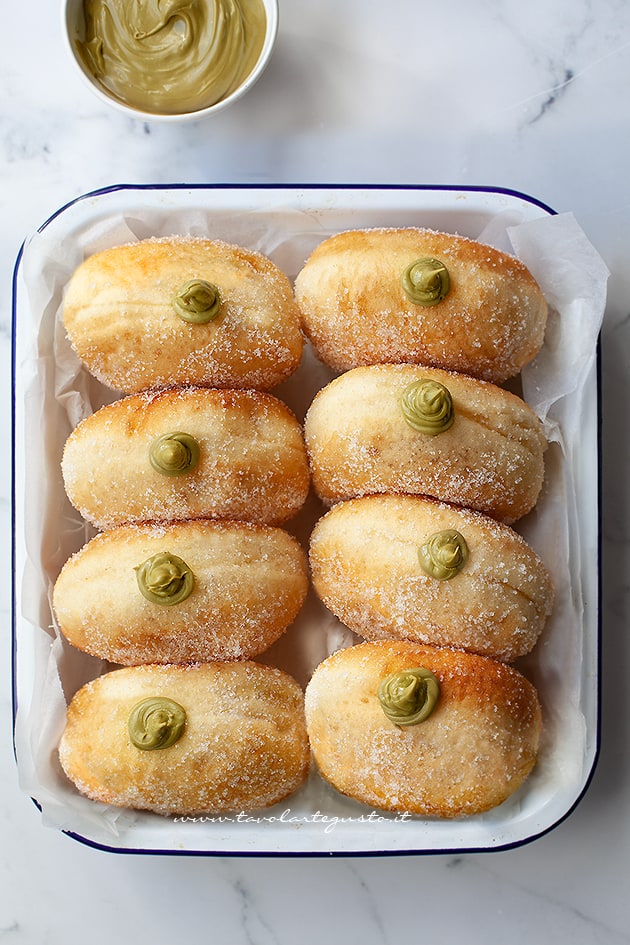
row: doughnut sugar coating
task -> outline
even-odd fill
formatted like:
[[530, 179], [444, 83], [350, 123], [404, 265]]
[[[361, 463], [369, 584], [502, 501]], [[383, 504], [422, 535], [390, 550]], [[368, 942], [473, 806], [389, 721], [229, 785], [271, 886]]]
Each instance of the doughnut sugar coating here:
[[[107, 249], [88, 257], [73, 274], [65, 292], [62, 315], [69, 342], [89, 371], [107, 386], [127, 394], [157, 387], [199, 385], [269, 390], [293, 374], [301, 359], [303, 343], [299, 314], [288, 277], [265, 255], [223, 241], [181, 237], [152, 238]], [[207, 297], [191, 302], [191, 282], [201, 294], [200, 281], [218, 290], [217, 309], [207, 309], [213, 316], [199, 322], [196, 310], [209, 305]], [[196, 320], [178, 316], [176, 299], [187, 297]]]
[[[278, 524], [291, 518], [302, 507], [309, 490], [309, 472], [301, 424], [285, 404], [269, 393], [254, 391], [183, 388], [130, 395], [101, 408], [81, 422], [67, 439], [62, 456], [62, 473], [68, 498], [85, 519], [100, 529], [137, 521], [165, 521], [192, 518], [216, 518]], [[180, 475], [168, 475], [156, 470], [151, 463], [151, 450], [159, 438], [182, 432], [197, 441], [199, 454], [195, 467]]]
[[[201, 520], [171, 523], [122, 525], [98, 534], [66, 562], [53, 588], [53, 605], [58, 624], [65, 637], [78, 649], [121, 665], [145, 663], [181, 663], [253, 658], [269, 648], [297, 616], [309, 588], [306, 555], [297, 541], [284, 530], [270, 526]], [[190, 585], [180, 593], [189, 574]], [[149, 591], [149, 598], [142, 592], [140, 584]]]
[[[408, 364], [359, 367], [340, 375], [317, 393], [306, 415], [304, 429], [314, 488], [326, 505], [363, 495], [390, 492], [421, 494], [481, 511], [510, 524], [530, 511], [537, 501], [543, 482], [546, 441], [538, 418], [521, 398], [490, 383], [455, 373]], [[404, 394], [419, 384], [439, 385], [439, 390], [446, 388], [452, 400], [452, 425], [433, 436], [416, 429], [406, 421], [403, 411]]]
[[[325, 239], [314, 251], [296, 277], [295, 293], [301, 312], [304, 329], [321, 361], [338, 371], [368, 364], [414, 362], [468, 374], [499, 383], [515, 375], [536, 355], [543, 343], [548, 310], [544, 295], [528, 269], [518, 259], [479, 242], [459, 236], [418, 228], [350, 230]], [[448, 291], [436, 304], [424, 305], [412, 300], [404, 290], [403, 275], [409, 265], [428, 258], [435, 259], [448, 270]]]
[[[203, 663], [189, 666], [156, 666], [151, 664], [114, 670], [84, 685], [71, 700], [59, 746], [59, 756], [64, 772], [83, 795], [106, 804], [180, 816], [251, 810], [268, 807], [292, 794], [307, 777], [310, 756], [304, 718], [302, 689], [291, 676], [274, 668], [248, 661]], [[138, 705], [148, 699], [170, 700], [183, 710], [186, 724], [173, 744], [148, 750], [137, 747], [130, 736], [130, 717]]]
[[[482, 813], [502, 803], [519, 788], [536, 763], [541, 727], [541, 711], [535, 687], [512, 666], [474, 654], [398, 641], [365, 642], [336, 652], [317, 667], [305, 691], [305, 710], [311, 749], [321, 776], [339, 792], [377, 809], [448, 818]], [[378, 696], [379, 684], [391, 675], [419, 668], [429, 670], [439, 681], [439, 696], [431, 715], [417, 724], [399, 725], [387, 718]]]
[[337, 504], [318, 521], [311, 535], [309, 554], [313, 584], [322, 601], [347, 626], [365, 640], [400, 639], [418, 643], [453, 647], [511, 662], [533, 650], [553, 606], [553, 584], [544, 563], [519, 534], [510, 527], [480, 513], [417, 496], [405, 495], [368, 496]]

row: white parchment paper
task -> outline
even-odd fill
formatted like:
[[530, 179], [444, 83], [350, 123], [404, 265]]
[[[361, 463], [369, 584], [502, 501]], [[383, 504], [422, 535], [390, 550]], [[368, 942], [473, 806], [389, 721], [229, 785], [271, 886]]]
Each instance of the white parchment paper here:
[[[17, 299], [16, 444], [19, 483], [16, 518], [24, 554], [17, 582], [16, 644], [19, 666], [16, 746], [22, 787], [40, 804], [45, 823], [102, 841], [126, 835], [124, 845], [142, 848], [147, 830], [157, 825], [161, 850], [187, 844], [164, 818], [103, 807], [78, 795], [59, 767], [55, 749], [64, 723], [66, 703], [80, 685], [111, 667], [73, 649], [62, 639], [54, 623], [50, 603], [51, 588], [66, 558], [94, 534], [67, 502], [58, 465], [66, 437], [82, 417], [121, 395], [102, 386], [85, 372], [67, 343], [60, 316], [64, 288], [75, 267], [88, 255], [106, 247], [152, 236], [181, 234], [217, 237], [265, 252], [293, 279], [313, 247], [329, 234], [352, 225], [426, 225], [421, 214], [400, 211], [393, 217], [366, 205], [356, 214], [342, 217], [321, 207], [311, 213], [288, 206], [283, 200], [262, 210], [216, 209], [209, 198], [179, 206], [176, 194], [170, 203], [155, 202], [110, 213], [97, 200], [65, 229], [63, 218], [34, 236], [24, 248]], [[605, 304], [607, 269], [570, 213], [524, 220], [517, 209], [487, 214], [482, 227], [461, 208], [446, 208], [443, 228], [477, 238], [518, 255], [534, 273], [552, 307], [544, 349], [520, 377], [523, 395], [543, 421], [549, 441], [544, 490], [536, 509], [516, 526], [546, 562], [554, 577], [557, 593], [555, 610], [535, 651], [518, 665], [538, 686], [545, 720], [539, 765], [520, 793], [496, 810], [478, 819], [490, 845], [499, 825], [524, 814], [581, 782], [593, 721], [585, 716], [585, 682], [596, 670], [596, 641], [592, 640], [594, 617], [585, 622], [582, 577], [596, 537], [589, 530], [587, 550], [581, 546], [584, 530], [576, 493], [576, 476], [591, 475], [595, 456], [583, 457], [584, 448], [596, 449], [595, 413], [584, 404], [585, 391], [592, 398], [593, 365]], [[327, 612], [311, 592], [297, 621], [262, 659], [289, 671], [305, 686], [314, 667], [334, 649], [354, 643], [354, 637]], [[323, 787], [315, 773], [291, 803], [305, 827], [294, 849], [311, 852], [320, 841], [310, 831], [309, 815], [316, 810], [352, 820], [360, 808]], [[275, 391], [302, 419], [316, 391], [333, 376], [307, 351], [297, 374]], [[201, 832], [192, 843], [194, 848], [256, 850], [261, 835], [258, 829], [236, 836], [210, 835], [216, 825], [192, 825]], [[312, 495], [301, 513], [288, 527], [305, 543], [322, 508]], [[426, 848], [467, 845], [447, 822], [428, 827], [443, 831], [444, 842], [427, 837]], [[596, 481], [586, 487], [596, 502]], [[273, 841], [266, 832], [263, 847]]]

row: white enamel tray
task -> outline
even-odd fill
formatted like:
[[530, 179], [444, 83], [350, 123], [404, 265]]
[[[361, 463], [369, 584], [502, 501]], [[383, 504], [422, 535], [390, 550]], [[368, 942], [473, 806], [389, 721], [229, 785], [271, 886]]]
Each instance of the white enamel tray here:
[[[14, 469], [14, 666], [15, 749], [22, 787], [38, 804], [45, 823], [97, 848], [120, 852], [267, 855], [358, 855], [495, 850], [522, 844], [547, 832], [571, 812], [588, 786], [598, 752], [599, 608], [599, 429], [597, 340], [606, 281], [599, 259], [577, 225], [532, 198], [506, 190], [416, 187], [240, 186], [117, 186], [79, 198], [53, 215], [23, 246], [14, 273], [13, 465]], [[266, 252], [293, 279], [314, 246], [332, 232], [354, 227], [420, 225], [482, 239], [525, 258], [555, 307], [545, 348], [532, 373], [522, 378], [524, 395], [543, 416], [553, 442], [548, 450], [546, 490], [535, 512], [517, 526], [547, 562], [557, 580], [557, 609], [533, 654], [518, 666], [538, 685], [545, 721], [539, 763], [527, 782], [510, 800], [486, 815], [453, 821], [397, 816], [371, 810], [339, 795], [321, 781], [315, 769], [301, 790], [278, 807], [252, 814], [187, 821], [104, 807], [80, 796], [62, 774], [55, 755], [67, 698], [84, 682], [109, 668], [64, 644], [55, 629], [49, 601], [51, 587], [62, 564], [91, 535], [65, 499], [59, 465], [63, 442], [80, 416], [119, 396], [90, 379], [74, 359], [60, 324], [60, 303], [69, 275], [87, 254], [113, 244], [155, 235], [182, 233], [218, 237]], [[331, 651], [355, 641], [311, 594], [299, 618], [263, 659], [290, 671], [305, 685], [315, 665]], [[274, 391], [302, 417], [315, 392], [332, 376], [308, 353], [295, 377]], [[290, 527], [304, 542], [321, 509], [314, 496]], [[579, 283], [585, 268], [593, 267], [586, 289]]]

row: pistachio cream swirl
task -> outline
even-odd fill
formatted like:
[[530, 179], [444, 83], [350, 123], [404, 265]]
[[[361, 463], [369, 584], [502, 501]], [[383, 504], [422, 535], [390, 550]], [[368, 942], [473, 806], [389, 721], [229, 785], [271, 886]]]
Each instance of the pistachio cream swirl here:
[[450, 278], [448, 270], [442, 262], [431, 257], [426, 257], [414, 261], [404, 271], [402, 275], [402, 285], [405, 292], [412, 303], [428, 307], [436, 305], [444, 299], [450, 290]]
[[179, 557], [168, 552], [159, 552], [146, 560], [135, 569], [138, 586], [140, 591], [146, 599], [153, 603], [170, 606], [180, 603], [191, 595], [194, 585], [194, 574], [185, 562]]
[[440, 690], [439, 681], [431, 671], [423, 667], [402, 670], [387, 676], [380, 682], [377, 693], [383, 711], [389, 720], [400, 726], [414, 725], [423, 722], [431, 715], [438, 701]]
[[461, 533], [454, 529], [446, 529], [430, 536], [418, 551], [419, 562], [423, 570], [430, 576], [439, 580], [447, 580], [452, 578], [460, 572], [468, 560], [469, 552], [467, 544]]
[[200, 453], [199, 443], [192, 435], [182, 432], [171, 432], [158, 437], [151, 445], [149, 452], [149, 458], [151, 465], [155, 471], [167, 476], [179, 476], [192, 471], [198, 464]]
[[451, 427], [455, 418], [454, 408], [451, 394], [445, 386], [429, 377], [410, 383], [402, 392], [400, 404], [404, 419], [417, 432], [433, 436], [443, 433]]
[[174, 744], [182, 735], [186, 724], [186, 712], [180, 704], [166, 697], [155, 696], [146, 698], [134, 706], [128, 720], [128, 727], [129, 735], [134, 746], [139, 749], [146, 750], [165, 749]]
[[221, 297], [218, 287], [203, 279], [191, 279], [182, 285], [178, 290], [172, 302], [175, 312], [181, 319], [194, 324], [205, 324], [217, 318], [221, 308]]
[[240, 86], [255, 67], [264, 43], [266, 28], [266, 15], [262, 0], [83, 0], [85, 38], [75, 43], [84, 66], [110, 96], [128, 105], [150, 113], [163, 114], [179, 114], [197, 111], [221, 101]]

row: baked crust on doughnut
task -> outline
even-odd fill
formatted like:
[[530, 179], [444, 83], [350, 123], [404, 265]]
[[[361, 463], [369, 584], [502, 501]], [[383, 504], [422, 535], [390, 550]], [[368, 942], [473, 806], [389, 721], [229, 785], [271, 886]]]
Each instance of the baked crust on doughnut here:
[[[253, 658], [268, 649], [297, 616], [309, 588], [306, 555], [297, 541], [283, 529], [242, 523], [224, 523], [199, 520], [164, 524], [146, 523], [113, 528], [96, 536], [66, 562], [54, 586], [53, 603], [58, 624], [65, 637], [78, 649], [124, 666], [145, 663], [180, 663]], [[137, 570], [144, 562], [164, 553], [176, 556], [190, 569], [194, 582], [190, 595], [172, 605], [166, 595], [161, 603], [146, 598], [140, 590]]]
[[[543, 484], [545, 439], [540, 421], [520, 397], [486, 382], [458, 374], [409, 364], [405, 365], [378, 365], [353, 369], [334, 379], [315, 396], [305, 419], [305, 436], [315, 491], [327, 505], [362, 495], [389, 492], [421, 494], [478, 510], [511, 524], [534, 507]], [[440, 383], [451, 393], [454, 410], [453, 426], [435, 436], [418, 432], [405, 421], [399, 402], [408, 385], [424, 379]]]
[[[532, 650], [552, 609], [553, 591], [550, 576], [541, 559], [513, 529], [482, 514], [417, 496], [381, 495], [360, 498], [337, 504], [318, 521], [311, 535], [309, 555], [313, 584], [322, 601], [347, 627], [366, 640], [394, 638], [420, 643], [458, 648], [510, 662]], [[421, 566], [421, 548], [435, 535], [454, 529], [466, 542], [462, 568], [448, 578], [442, 571], [438, 576]]]
[[[498, 383], [517, 374], [537, 353], [543, 344], [548, 304], [530, 272], [519, 260], [482, 243], [459, 236], [417, 228], [378, 228], [343, 232], [326, 239], [314, 250], [295, 280], [295, 293], [302, 315], [303, 327], [320, 359], [338, 372], [366, 364], [416, 362], [469, 374]], [[403, 289], [401, 278], [406, 267], [422, 257], [436, 258], [447, 266], [451, 284], [447, 296], [433, 306], [422, 306], [411, 301]]]
[[[299, 314], [289, 280], [270, 259], [257, 252], [220, 241], [181, 237], [153, 238], [104, 250], [87, 258], [72, 275], [64, 297], [63, 320], [71, 345], [90, 372], [106, 385], [127, 394], [158, 387], [196, 385], [270, 390], [293, 373], [301, 360], [303, 345]], [[183, 285], [194, 279], [206, 280], [219, 289], [222, 304], [218, 315], [206, 323], [193, 323], [177, 316], [172, 301]]]
[[[535, 687], [511, 666], [482, 656], [399, 641], [366, 642], [334, 653], [316, 669], [306, 689], [305, 708], [311, 748], [322, 777], [341, 793], [378, 809], [449, 818], [482, 813], [502, 803], [519, 788], [535, 764], [541, 727], [541, 712]], [[431, 670], [441, 685], [438, 701], [431, 715], [420, 724], [399, 726], [387, 718], [376, 694], [381, 680], [394, 673], [418, 667]]]
[[[77, 426], [66, 442], [61, 465], [67, 496], [84, 518], [100, 529], [137, 521], [165, 521], [192, 518], [215, 518], [278, 524], [294, 516], [305, 501], [309, 486], [309, 473], [301, 425], [286, 405], [272, 395], [256, 391], [227, 391], [204, 388], [184, 388], [131, 395], [97, 410]], [[200, 454], [197, 466], [182, 476], [162, 475], [150, 465], [149, 450], [156, 439], [165, 434], [182, 431], [197, 438]]]
[[[63, 770], [81, 793], [104, 804], [153, 811], [160, 814], [185, 816], [265, 808], [287, 797], [301, 785], [308, 772], [310, 757], [304, 721], [302, 690], [294, 679], [280, 670], [250, 662], [217, 662], [184, 667], [145, 665], [114, 670], [87, 684], [76, 693], [68, 708], [66, 725], [58, 749]], [[183, 735], [169, 747], [148, 750], [136, 749], [129, 736], [128, 721], [133, 708], [144, 698], [165, 697], [177, 702], [187, 713]]]

